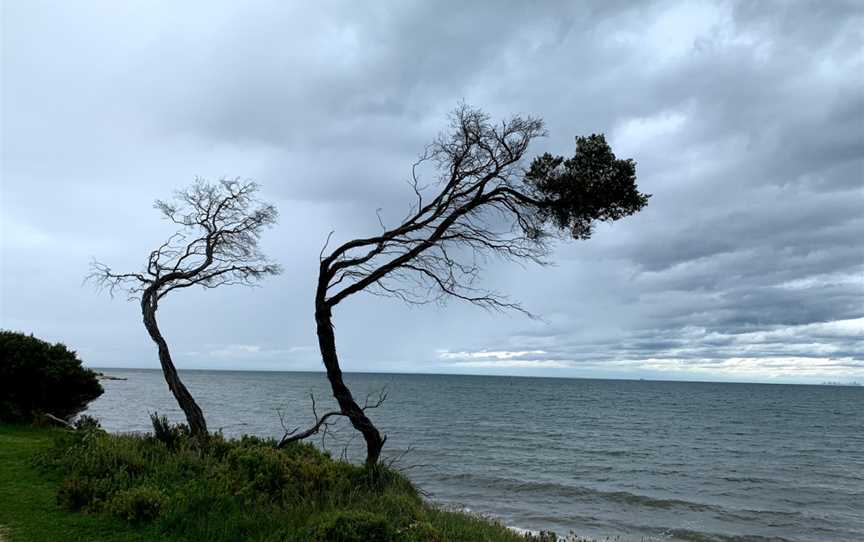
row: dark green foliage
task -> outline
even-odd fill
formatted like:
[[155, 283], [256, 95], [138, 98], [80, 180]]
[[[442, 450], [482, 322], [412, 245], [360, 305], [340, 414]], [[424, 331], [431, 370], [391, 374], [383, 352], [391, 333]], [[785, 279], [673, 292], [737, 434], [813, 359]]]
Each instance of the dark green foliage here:
[[154, 432], [154, 437], [165, 445], [170, 450], [176, 450], [182, 439], [190, 434], [188, 426], [184, 424], [172, 425], [165, 416], [160, 416], [155, 412], [150, 415], [151, 422]]
[[101, 395], [103, 390], [94, 371], [83, 368], [75, 353], [62, 344], [52, 344], [22, 333], [0, 330], [0, 421], [15, 422], [28, 422], [41, 413], [49, 413], [64, 419], [70, 418], [85, 408], [88, 403]]
[[159, 515], [165, 503], [165, 497], [159, 490], [145, 486], [140, 486], [124, 490], [120, 490], [113, 494], [107, 504], [108, 511], [119, 518], [133, 523], [148, 522], [155, 520]]
[[639, 192], [636, 185], [636, 165], [632, 159], [617, 159], [603, 135], [593, 134], [587, 137], [577, 137], [575, 155], [568, 159], [547, 153], [534, 159], [526, 176], [526, 181], [533, 191], [533, 195], [541, 204], [539, 208], [542, 217], [551, 221], [558, 229], [568, 231], [574, 239], [588, 239], [591, 235], [593, 221], [614, 221], [633, 214], [642, 209], [650, 196]]
[[322, 518], [314, 528], [310, 538], [316, 542], [392, 542], [396, 541], [396, 535], [389, 523], [382, 515], [369, 512], [357, 511], [337, 511]]
[[519, 542], [525, 538], [493, 522], [466, 514], [439, 510], [424, 502], [415, 488], [403, 475], [384, 465], [361, 466], [335, 460], [312, 445], [298, 442], [278, 450], [275, 440], [249, 437], [229, 441], [217, 433], [202, 440], [154, 415], [162, 436], [110, 435], [88, 421], [77, 431], [55, 432], [54, 447], [39, 461], [46, 476], [58, 476], [57, 500], [64, 509], [126, 523], [181, 540], [286, 542], [291, 541], [342, 541], [433, 542], [460, 541]]
[[101, 429], [101, 425], [97, 418], [84, 414], [77, 418], [74, 423], [75, 430], [91, 431]]
[[415, 522], [408, 526], [401, 534], [405, 542], [447, 542], [440, 532], [428, 522]]
[[107, 494], [107, 484], [103, 483], [99, 480], [88, 478], [81, 478], [74, 476], [64, 479], [57, 493], [57, 503], [63, 508], [70, 511], [80, 511], [102, 502]]

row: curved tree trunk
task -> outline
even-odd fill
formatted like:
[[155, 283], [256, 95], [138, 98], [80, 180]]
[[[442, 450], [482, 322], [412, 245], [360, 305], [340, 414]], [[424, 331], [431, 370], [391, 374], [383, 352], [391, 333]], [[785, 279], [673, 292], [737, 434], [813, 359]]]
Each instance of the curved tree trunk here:
[[349, 419], [353, 427], [361, 433], [366, 441], [367, 451], [366, 463], [371, 466], [378, 462], [386, 437], [382, 437], [379, 431], [354, 399], [350, 391], [343, 381], [341, 369], [339, 365], [332, 322], [331, 308], [320, 302], [316, 304], [315, 314], [319, 347], [334, 397], [337, 401], [341, 410]]
[[193, 435], [198, 436], [207, 436], [207, 427], [203, 413], [191, 394], [182, 382], [173, 363], [168, 346], [158, 327], [155, 315], [158, 302], [152, 297], [156, 294], [145, 292], [142, 296], [142, 304], [143, 322], [150, 336], [158, 348], [158, 353], [163, 374], [170, 390], [185, 414], [187, 422]]

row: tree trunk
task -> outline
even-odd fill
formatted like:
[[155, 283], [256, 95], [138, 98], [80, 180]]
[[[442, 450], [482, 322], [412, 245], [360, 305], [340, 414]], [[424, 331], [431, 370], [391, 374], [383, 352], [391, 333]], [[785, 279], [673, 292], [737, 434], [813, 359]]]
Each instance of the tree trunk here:
[[169, 388], [184, 413], [192, 434], [196, 436], [204, 436], [208, 434], [205, 419], [202, 411], [191, 394], [182, 382], [173, 363], [167, 344], [158, 327], [155, 315], [156, 311], [156, 301], [151, 294], [145, 293], [142, 297], [142, 310], [144, 324], [150, 336], [157, 346], [162, 371]]
[[386, 438], [382, 438], [381, 434], [359, 405], [355, 401], [350, 391], [343, 380], [336, 349], [330, 308], [324, 304], [317, 303], [315, 316], [320, 350], [334, 397], [337, 401], [341, 410], [349, 419], [353, 427], [361, 433], [366, 441], [367, 449], [366, 463], [371, 466], [377, 463]]

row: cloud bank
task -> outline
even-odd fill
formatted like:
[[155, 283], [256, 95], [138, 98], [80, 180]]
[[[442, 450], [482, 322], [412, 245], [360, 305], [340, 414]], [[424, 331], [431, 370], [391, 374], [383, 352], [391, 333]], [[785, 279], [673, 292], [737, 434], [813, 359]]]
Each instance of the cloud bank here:
[[655, 195], [640, 215], [598, 230], [591, 241], [557, 246], [554, 267], [541, 269], [491, 262], [486, 274], [489, 285], [519, 300], [543, 321], [491, 314], [457, 304], [419, 310], [371, 297], [352, 299], [335, 317], [347, 370], [463, 372], [551, 375], [790, 381], [862, 380], [864, 307], [864, 16], [857, 2], [486, 2], [438, 4], [411, 2], [365, 5], [341, 1], [299, 6], [261, 2], [160, 3], [4, 4], [2, 22], [2, 179], [0, 197], [0, 325], [68, 343], [93, 366], [157, 366], [134, 304], [100, 297], [80, 283], [91, 257], [136, 270], [168, 230], [149, 205], [197, 176], [255, 178], [281, 210], [281, 224], [264, 238], [264, 248], [287, 272], [259, 289], [185, 292], [159, 311], [181, 367], [318, 370], [315, 350], [293, 346], [313, 344], [312, 299], [318, 250], [331, 229], [340, 240], [377, 231], [376, 208], [388, 222], [400, 218], [412, 196], [404, 181], [416, 156], [446, 124], [446, 113], [462, 99], [498, 117], [520, 112], [545, 118], [550, 135], [532, 150], [568, 154], [576, 135], [604, 131], [619, 156], [637, 159], [640, 189]]

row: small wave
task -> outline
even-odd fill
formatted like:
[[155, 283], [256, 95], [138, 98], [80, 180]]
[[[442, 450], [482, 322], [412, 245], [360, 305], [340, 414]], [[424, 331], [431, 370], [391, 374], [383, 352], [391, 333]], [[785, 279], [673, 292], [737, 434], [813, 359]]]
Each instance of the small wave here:
[[664, 532], [664, 536], [672, 538], [694, 542], [790, 542], [788, 539], [780, 537], [768, 537], [757, 535], [723, 535], [685, 529], [671, 529]]
[[[641, 534], [639, 540], [643, 542], [661, 542], [672, 539], [690, 542], [791, 542], [787, 539], [780, 537], [767, 537], [759, 535], [728, 535], [685, 529], [667, 529], [658, 534]], [[538, 535], [541, 531], [507, 525], [507, 528], [521, 535]], [[571, 533], [569, 537], [557, 535], [559, 542], [579, 541], [583, 538], [577, 538]], [[603, 538], [602, 541], [619, 540], [624, 541], [619, 535], [613, 538]], [[653, 531], [653, 528], [646, 528], [639, 531]], [[630, 536], [625, 540], [631, 540]]]
[[715, 509], [710, 505], [677, 499], [670, 499], [654, 498], [647, 496], [625, 492], [599, 492], [595, 492], [613, 502], [619, 502], [655, 508], [669, 509], [672, 508], [683, 508], [694, 511], [703, 511]]
[[511, 530], [521, 535], [538, 535], [539, 531], [523, 528], [517, 526], [507, 525], [506, 527]]
[[743, 477], [729, 476], [724, 476], [720, 478], [725, 481], [737, 483], [763, 483], [771, 481], [771, 480], [764, 478], [749, 477], [741, 476]]
[[522, 494], [531, 493], [542, 494], [557, 498], [568, 498], [599, 499], [621, 504], [628, 504], [645, 507], [665, 509], [680, 508], [694, 511], [721, 510], [710, 505], [678, 499], [669, 499], [637, 494], [623, 491], [605, 491], [579, 486], [568, 485], [552, 482], [532, 482], [500, 477], [479, 476], [470, 474], [461, 474], [454, 476], [444, 476], [445, 480], [464, 480], [474, 487], [479, 486], [495, 490]]

